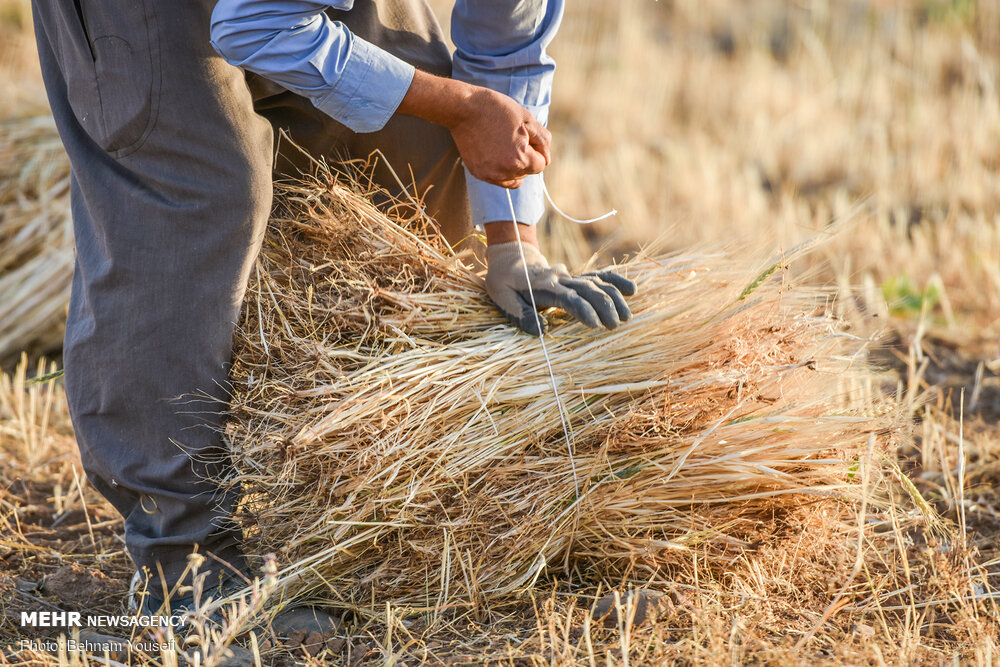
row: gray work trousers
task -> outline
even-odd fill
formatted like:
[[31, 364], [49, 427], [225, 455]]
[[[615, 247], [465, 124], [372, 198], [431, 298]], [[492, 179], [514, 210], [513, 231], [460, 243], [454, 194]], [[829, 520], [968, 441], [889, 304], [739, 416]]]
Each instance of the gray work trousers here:
[[[425, 204], [451, 241], [471, 232], [462, 168], [448, 131], [417, 119], [397, 114], [381, 132], [359, 135], [319, 112], [306, 100], [227, 64], [211, 48], [208, 29], [214, 0], [34, 0], [33, 11], [38, 49], [49, 102], [72, 165], [71, 202], [77, 252], [64, 348], [65, 380], [71, 415], [88, 480], [124, 516], [126, 545], [137, 567], [174, 583], [183, 571], [188, 554], [197, 543], [214, 573], [226, 571], [222, 561], [244, 569], [236, 532], [223, 526], [233, 504], [206, 478], [225, 473], [225, 450], [220, 435], [227, 403], [233, 332], [270, 211], [272, 170], [288, 171], [297, 161], [294, 151], [274, 161], [276, 129], [286, 129], [294, 140], [317, 156], [364, 158], [378, 147], [400, 175], [412, 173], [421, 192], [433, 185]], [[357, 0], [351, 12], [330, 12], [356, 33], [422, 69], [449, 76], [452, 62], [437, 22], [423, 0]], [[395, 180], [384, 171], [375, 175], [388, 190], [399, 191]]]

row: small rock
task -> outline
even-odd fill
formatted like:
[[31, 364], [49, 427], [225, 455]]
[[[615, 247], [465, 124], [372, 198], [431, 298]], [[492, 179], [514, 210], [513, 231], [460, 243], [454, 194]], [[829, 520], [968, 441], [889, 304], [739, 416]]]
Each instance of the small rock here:
[[305, 629], [292, 632], [287, 635], [287, 639], [284, 643], [286, 647], [290, 649], [298, 647], [302, 645], [305, 639], [307, 634]]
[[871, 638], [875, 636], [875, 630], [872, 626], [862, 623], [854, 625], [853, 630], [854, 633], [861, 636], [865, 638]]
[[307, 635], [302, 643], [304, 650], [310, 655], [316, 657], [324, 647], [325, 643], [325, 638], [321, 633], [314, 631]]
[[15, 579], [15, 587], [19, 592], [29, 593], [35, 590], [40, 586], [35, 582], [29, 581], [21, 579]]
[[65, 565], [44, 578], [41, 587], [42, 592], [56, 598], [61, 602], [77, 608], [92, 608], [98, 606], [103, 599], [107, 597], [110, 581], [108, 576], [97, 570], [90, 570], [78, 565]]
[[352, 645], [350, 653], [350, 666], [355, 667], [365, 660], [371, 649], [366, 645], [362, 643]]
[[[623, 595], [619, 594], [621, 613], [629, 613], [628, 607], [630, 599], [634, 608], [633, 625], [640, 625], [646, 622], [652, 613], [661, 606], [665, 598], [662, 593], [643, 589], [634, 589]], [[615, 603], [615, 595], [611, 593], [600, 598], [593, 607], [592, 618], [597, 621], [602, 621], [605, 628], [612, 629], [618, 627], [618, 607]], [[624, 623], [628, 619], [622, 619]]]

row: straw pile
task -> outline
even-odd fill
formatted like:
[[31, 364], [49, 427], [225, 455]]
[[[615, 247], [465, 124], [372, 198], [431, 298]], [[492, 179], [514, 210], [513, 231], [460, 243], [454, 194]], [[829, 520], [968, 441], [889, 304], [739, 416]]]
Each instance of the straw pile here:
[[69, 164], [50, 115], [0, 120], [0, 365], [13, 362], [23, 349], [36, 354], [55, 351], [61, 347], [74, 261], [72, 229], [69, 200]]
[[858, 455], [888, 421], [861, 414], [871, 399], [850, 391], [852, 374], [863, 371], [863, 342], [843, 334], [814, 291], [783, 284], [783, 259], [758, 267], [722, 254], [638, 258], [618, 268], [640, 286], [631, 304], [636, 317], [614, 332], [596, 331], [556, 318], [547, 342], [572, 437], [567, 438], [538, 339], [514, 331], [487, 300], [480, 277], [461, 264], [422, 220], [401, 210], [383, 216], [354, 186], [322, 172], [316, 181], [278, 186], [275, 215], [249, 291], [237, 345], [233, 378], [236, 392], [228, 432], [238, 472], [232, 483], [246, 493], [239, 512], [253, 553], [278, 552], [293, 593], [348, 607], [390, 601], [411, 611], [477, 603], [525, 590], [546, 573], [620, 577], [667, 569], [697, 546], [720, 564], [752, 540], [763, 519], [811, 494], [845, 497], [857, 492]]

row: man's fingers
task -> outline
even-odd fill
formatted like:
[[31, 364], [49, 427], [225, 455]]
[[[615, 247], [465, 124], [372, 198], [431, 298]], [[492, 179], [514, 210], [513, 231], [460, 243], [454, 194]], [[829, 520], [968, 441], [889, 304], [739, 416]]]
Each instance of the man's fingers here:
[[625, 296], [631, 296], [635, 294], [637, 290], [636, 283], [613, 271], [607, 270], [583, 273], [582, 276], [594, 276], [605, 282], [610, 284], [617, 288], [619, 292]]
[[528, 148], [526, 154], [513, 165], [506, 173], [493, 175], [489, 178], [476, 177], [493, 184], [510, 189], [518, 189], [523, 183], [524, 177], [541, 172], [545, 166], [544, 160], [540, 154]]
[[502, 314], [515, 326], [532, 335], [538, 336], [542, 332], [547, 331], [547, 322], [545, 318], [531, 307], [530, 298], [526, 298], [513, 289], [504, 289], [489, 293], [491, 298]]
[[550, 149], [552, 137], [548, 129], [532, 118], [532, 122], [526, 123], [526, 128], [529, 135], [529, 145], [544, 158], [546, 167], [551, 161], [551, 154]]
[[529, 147], [527, 151], [527, 172], [523, 175], [528, 175], [541, 173], [548, 164], [548, 159], [541, 153], [531, 147]]
[[512, 290], [518, 301], [519, 309], [519, 313], [516, 317], [511, 314], [507, 314], [508, 318], [511, 322], [530, 335], [538, 336], [547, 331], [547, 321], [544, 316], [531, 306], [530, 298], [526, 299], [516, 292]]
[[526, 121], [518, 130], [518, 141], [514, 144], [517, 151], [517, 157], [512, 167], [518, 176], [524, 176], [541, 173], [549, 162], [549, 146], [550, 136], [545, 128], [532, 119], [531, 123]]
[[524, 123], [518, 130], [517, 135], [509, 153], [505, 155], [493, 155], [477, 165], [478, 169], [473, 168], [468, 160], [466, 163], [473, 175], [483, 181], [509, 189], [518, 189], [526, 176], [541, 173], [550, 161], [549, 147], [551, 136], [546, 128], [535, 121]]
[[520, 149], [519, 153], [510, 166], [512, 176], [523, 177], [540, 173], [544, 170], [548, 163], [544, 155], [535, 149], [531, 145], [527, 145]]
[[[548, 328], [548, 323], [545, 317], [540, 313], [531, 308], [529, 303], [523, 312], [521, 317], [516, 321], [512, 322], [525, 332], [534, 336], [539, 336], [540, 332], [547, 332]], [[539, 324], [541, 328], [539, 331]]]
[[[568, 312], [572, 316], [589, 327], [596, 328], [601, 327], [601, 319], [591, 304], [574, 290], [562, 285], [556, 285], [555, 289], [534, 290], [535, 303], [538, 308], [558, 307]], [[528, 298], [526, 292], [522, 294]]]
[[621, 292], [613, 285], [602, 280], [597, 275], [590, 275], [586, 277], [612, 299], [617, 312], [620, 322], [625, 322], [631, 319], [632, 314]]
[[560, 280], [561, 284], [573, 290], [587, 301], [598, 316], [603, 326], [609, 329], [616, 329], [620, 322], [618, 310], [614, 301], [606, 292], [598, 287], [591, 279], [583, 278], [565, 278]]

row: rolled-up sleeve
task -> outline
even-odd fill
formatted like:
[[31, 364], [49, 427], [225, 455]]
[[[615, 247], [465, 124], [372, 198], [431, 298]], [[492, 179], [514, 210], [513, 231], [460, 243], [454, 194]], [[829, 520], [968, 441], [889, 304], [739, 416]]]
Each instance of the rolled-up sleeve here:
[[[555, 62], [546, 51], [557, 31], [564, 11], [564, 0], [461, 0], [455, 4], [452, 15], [452, 38], [456, 47], [453, 66], [453, 78], [506, 94], [529, 110], [543, 124], [547, 124]], [[511, 216], [506, 189], [478, 180], [466, 171], [466, 176], [473, 222], [477, 227], [486, 222], [509, 220]], [[524, 224], [537, 224], [544, 211], [544, 200], [540, 175], [526, 177], [519, 189], [509, 191], [512, 197], [516, 219]]]
[[213, 12], [211, 27], [211, 42], [216, 51], [228, 62], [269, 79], [289, 90], [310, 99], [317, 108], [356, 132], [372, 132], [381, 129], [399, 106], [412, 81], [414, 68], [398, 58], [353, 34], [341, 23], [332, 21], [324, 12], [325, 8], [350, 9], [354, 1], [316, 2], [305, 0], [219, 0]]

